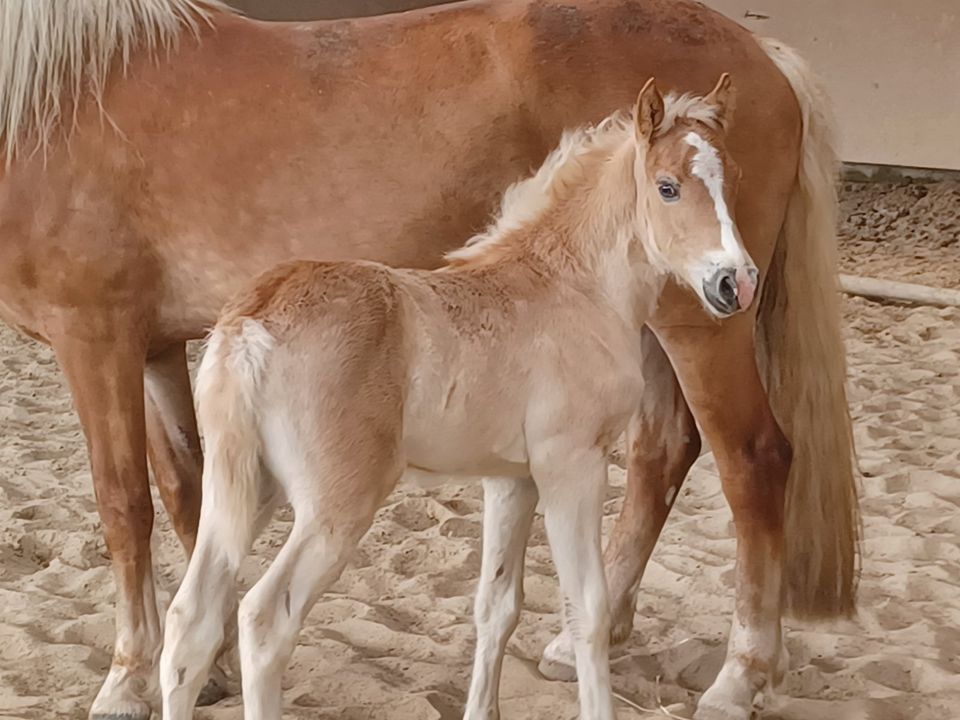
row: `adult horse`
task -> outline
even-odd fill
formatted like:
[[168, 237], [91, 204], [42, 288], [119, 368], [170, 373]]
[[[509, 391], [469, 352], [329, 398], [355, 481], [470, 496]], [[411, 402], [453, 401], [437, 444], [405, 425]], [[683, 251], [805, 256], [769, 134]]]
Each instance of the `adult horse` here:
[[727, 662], [700, 705], [746, 718], [754, 693], [779, 672], [781, 606], [810, 617], [851, 611], [855, 587], [856, 501], [834, 270], [834, 162], [820, 98], [802, 62], [791, 51], [756, 37], [698, 3], [669, 0], [486, 0], [357, 21], [269, 24], [244, 19], [206, 0], [132, 0], [126, 3], [3, 3], [0, 19], [0, 135], [6, 160], [0, 181], [0, 317], [52, 346], [69, 383], [87, 440], [95, 490], [117, 581], [117, 633], [113, 664], [90, 712], [96, 718], [147, 718], [154, 698], [161, 639], [149, 545], [153, 515], [146, 468], [149, 455], [160, 494], [188, 554], [194, 546], [200, 500], [200, 453], [183, 343], [204, 333], [226, 298], [255, 273], [282, 260], [366, 258], [398, 266], [435, 267], [448, 247], [483, 225], [498, 193], [546, 155], [563, 129], [627, 106], [650, 74], [666, 89], [707, 91], [720, 70], [733, 73], [741, 94], [728, 146], [743, 174], [734, 217], [766, 283], [759, 308], [718, 324], [678, 287], [649, 325], [644, 361], [650, 389], [630, 426], [627, 500], [606, 554], [616, 641], [629, 633], [638, 581], [677, 491], [700, 446], [695, 416], [714, 451], [737, 532], [736, 610]]

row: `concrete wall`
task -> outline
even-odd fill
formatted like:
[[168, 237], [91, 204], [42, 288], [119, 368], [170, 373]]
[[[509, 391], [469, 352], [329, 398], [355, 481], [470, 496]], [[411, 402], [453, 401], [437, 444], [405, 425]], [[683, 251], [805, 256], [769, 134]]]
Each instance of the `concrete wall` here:
[[[846, 162], [960, 170], [960, 0], [704, 0], [708, 4], [756, 32], [776, 37], [799, 49], [820, 74], [834, 103], [841, 139], [841, 155]], [[227, 0], [250, 15], [272, 19], [302, 19], [368, 15], [438, 4], [441, 0]]]

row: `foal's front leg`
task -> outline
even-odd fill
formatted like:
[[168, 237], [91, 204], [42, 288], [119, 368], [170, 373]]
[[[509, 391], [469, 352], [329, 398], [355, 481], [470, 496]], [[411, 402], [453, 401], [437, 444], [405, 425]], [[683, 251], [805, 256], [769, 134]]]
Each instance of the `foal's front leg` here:
[[[646, 566], [687, 473], [700, 453], [700, 439], [696, 424], [683, 396], [672, 366], [655, 335], [648, 329], [644, 329], [642, 342], [644, 387], [641, 403], [630, 423], [627, 434], [628, 459], [626, 488], [623, 506], [606, 546], [605, 560], [612, 615], [611, 644], [627, 640], [632, 629], [639, 585]], [[555, 679], [572, 679], [573, 649], [569, 631], [566, 627], [544, 650], [540, 670], [545, 676]]]
[[543, 501], [546, 528], [558, 574], [566, 611], [566, 620], [571, 634], [576, 662], [582, 720], [613, 720], [614, 716], [609, 667], [610, 613], [601, 547], [601, 529], [602, 507], [606, 486], [606, 457], [599, 448], [570, 451], [570, 438], [557, 437], [551, 441], [540, 443], [532, 453], [531, 468]]
[[523, 590], [524, 553], [538, 497], [537, 488], [530, 479], [488, 478], [483, 481], [484, 493], [482, 567], [474, 608], [477, 639], [473, 672], [464, 718], [468, 720], [497, 720], [499, 716], [499, 686], [502, 663], [507, 642], [516, 627], [522, 606]]

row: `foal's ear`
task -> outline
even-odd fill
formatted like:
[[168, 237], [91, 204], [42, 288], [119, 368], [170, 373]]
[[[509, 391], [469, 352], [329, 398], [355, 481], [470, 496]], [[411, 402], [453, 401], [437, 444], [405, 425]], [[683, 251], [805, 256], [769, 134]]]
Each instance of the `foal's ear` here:
[[635, 127], [638, 139], [647, 142], [651, 140], [659, 128], [664, 118], [664, 101], [662, 96], [655, 84], [655, 80], [652, 76], [645, 84], [641, 90], [638, 97], [635, 110]]
[[732, 123], [733, 115], [735, 108], [736, 90], [732, 83], [729, 73], [723, 73], [720, 77], [715, 87], [704, 100], [709, 104], [716, 108], [717, 119], [725, 131], [729, 129]]

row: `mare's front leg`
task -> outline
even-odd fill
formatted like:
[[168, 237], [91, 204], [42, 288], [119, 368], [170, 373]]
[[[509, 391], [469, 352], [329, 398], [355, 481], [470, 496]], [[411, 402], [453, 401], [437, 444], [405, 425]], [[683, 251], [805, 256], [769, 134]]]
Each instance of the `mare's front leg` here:
[[507, 643], [519, 620], [523, 597], [524, 554], [538, 497], [537, 488], [531, 479], [487, 478], [483, 480], [484, 493], [482, 563], [474, 610], [477, 638], [472, 678], [464, 718], [468, 720], [495, 720], [499, 718], [499, 687], [502, 663]]
[[157, 691], [156, 667], [161, 647], [160, 623], [156, 603], [150, 544], [154, 516], [146, 462], [143, 377], [146, 352], [139, 333], [131, 327], [111, 325], [99, 317], [102, 332], [86, 339], [77, 330], [92, 325], [90, 317], [80, 317], [63, 324], [74, 332], [50, 337], [59, 362], [67, 378], [87, 442], [95, 493], [116, 580], [116, 635], [114, 655], [110, 669], [89, 713], [94, 720], [148, 720], [151, 713], [150, 703]]
[[601, 547], [602, 506], [606, 488], [607, 458], [600, 448], [579, 449], [574, 439], [558, 436], [550, 440], [539, 442], [531, 451], [531, 469], [543, 502], [546, 529], [558, 574], [565, 607], [565, 618], [571, 634], [577, 672], [582, 720], [613, 720], [614, 716], [609, 664], [610, 613]]
[[[624, 503], [607, 544], [604, 555], [612, 616], [611, 644], [627, 640], [632, 629], [638, 590], [643, 573], [671, 508], [690, 467], [699, 455], [700, 439], [696, 424], [683, 396], [672, 366], [653, 332], [644, 328], [642, 347], [645, 384], [641, 404], [629, 425], [627, 433], [628, 463]], [[566, 627], [544, 650], [540, 670], [545, 676], [557, 679], [569, 679], [574, 659], [569, 631]]]
[[658, 328], [657, 333], [673, 363], [687, 399], [715, 455], [723, 489], [732, 511], [737, 536], [736, 605], [725, 664], [714, 683], [701, 698], [697, 718], [745, 720], [750, 717], [756, 694], [781, 672], [781, 586], [784, 533], [784, 497], [791, 456], [790, 447], [775, 419], [757, 370], [753, 334], [753, 313], [734, 317], [721, 325], [713, 323]]

